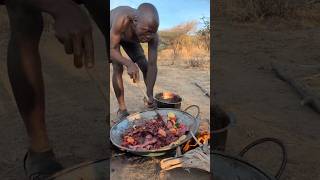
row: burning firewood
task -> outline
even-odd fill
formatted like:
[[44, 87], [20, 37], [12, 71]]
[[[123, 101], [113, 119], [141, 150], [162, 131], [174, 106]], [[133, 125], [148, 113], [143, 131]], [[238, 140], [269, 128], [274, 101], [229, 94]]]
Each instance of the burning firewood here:
[[165, 171], [180, 167], [185, 168], [195, 168], [204, 170], [208, 172], [210, 172], [210, 147], [208, 144], [208, 137], [210, 137], [208, 133], [204, 133], [198, 137], [196, 141], [198, 142], [204, 140], [204, 144], [200, 144], [200, 146], [194, 149], [190, 150], [181, 156], [169, 158], [164, 159], [160, 161], [160, 165], [161, 169]]

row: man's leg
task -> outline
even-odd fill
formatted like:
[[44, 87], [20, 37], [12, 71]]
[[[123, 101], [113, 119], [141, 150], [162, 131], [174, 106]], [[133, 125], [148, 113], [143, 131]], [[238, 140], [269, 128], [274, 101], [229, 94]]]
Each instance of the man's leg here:
[[148, 64], [147, 66], [148, 63], [145, 57], [146, 56], [141, 56], [135, 60], [135, 63], [139, 65], [138, 66], [140, 69], [143, 75], [144, 81], [146, 86], [147, 69], [149, 68], [147, 68]]
[[7, 0], [7, 7], [10, 20], [11, 31], [11, 35], [8, 50], [8, 63], [7, 61], [9, 77], [15, 99], [19, 110], [26, 127], [28, 135], [30, 139], [31, 149], [38, 152], [49, 150], [49, 145], [44, 116], [45, 116], [44, 89], [39, 51], [38, 47], [40, 38], [43, 28], [43, 20], [40, 12], [21, 5], [16, 5]]
[[10, 20], [11, 34], [8, 49], [8, 61], [7, 61], [9, 77], [15, 99], [21, 116], [24, 121], [30, 143], [30, 147], [24, 159], [24, 168], [28, 179], [45, 179], [52, 174], [62, 169], [62, 167], [55, 159], [54, 154], [49, 145], [47, 132], [45, 124], [45, 115], [44, 88], [41, 67], [40, 55], [38, 47], [43, 27], [43, 20], [40, 12], [23, 4], [17, 4], [13, 1], [7, 1], [7, 8]]
[[113, 87], [119, 106], [119, 110], [122, 111], [126, 111], [126, 107], [124, 99], [124, 89], [122, 76], [123, 74], [123, 65], [120, 64], [116, 62], [112, 62], [113, 68], [113, 74], [112, 79]]

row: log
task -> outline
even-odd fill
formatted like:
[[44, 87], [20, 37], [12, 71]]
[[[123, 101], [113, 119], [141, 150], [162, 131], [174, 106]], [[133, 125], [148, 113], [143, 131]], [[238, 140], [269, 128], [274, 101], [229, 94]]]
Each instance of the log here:
[[[311, 66], [307, 65], [295, 66], [290, 67], [290, 66], [272, 62], [271, 64], [272, 70], [276, 73], [277, 77], [286, 82], [291, 86], [299, 93], [302, 98], [301, 104], [309, 106], [317, 112], [320, 113], [320, 96], [314, 92], [311, 88], [304, 84], [302, 80], [308, 79], [308, 77], [317, 75], [320, 71], [320, 68], [317, 66]], [[295, 71], [298, 73], [290, 73], [290, 69], [294, 69], [291, 71]]]

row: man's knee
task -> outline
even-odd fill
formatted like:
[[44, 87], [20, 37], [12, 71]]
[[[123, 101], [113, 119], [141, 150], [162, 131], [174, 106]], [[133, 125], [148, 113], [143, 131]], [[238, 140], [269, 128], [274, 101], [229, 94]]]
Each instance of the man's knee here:
[[138, 65], [142, 72], [145, 73], [147, 72], [147, 69], [148, 63], [145, 56], [142, 56], [138, 57], [135, 61]]

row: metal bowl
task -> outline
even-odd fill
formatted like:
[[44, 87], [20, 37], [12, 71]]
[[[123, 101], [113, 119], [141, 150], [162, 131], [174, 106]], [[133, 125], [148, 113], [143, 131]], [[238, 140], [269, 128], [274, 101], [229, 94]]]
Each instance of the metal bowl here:
[[[200, 120], [199, 116], [200, 112], [200, 108], [195, 105], [191, 105], [183, 111], [176, 109], [170, 108], [166, 108], [158, 109], [157, 112], [162, 116], [168, 115], [168, 112], [172, 112], [176, 115], [177, 119], [181, 120], [188, 128], [189, 132], [186, 136], [186, 138], [176, 145], [168, 146], [155, 150], [133, 150], [127, 147], [121, 146], [122, 139], [122, 135], [126, 132], [126, 130], [132, 127], [136, 124], [144, 123], [147, 121], [151, 120], [156, 116], [156, 112], [153, 110], [149, 110], [136, 113], [131, 115], [126, 118], [121, 120], [112, 127], [110, 131], [110, 139], [113, 144], [120, 149], [137, 155], [146, 156], [160, 156], [165, 154], [175, 149], [182, 144], [183, 144], [192, 138], [190, 131], [196, 134], [199, 127]], [[197, 108], [197, 114], [194, 116], [186, 112], [191, 108]]]

